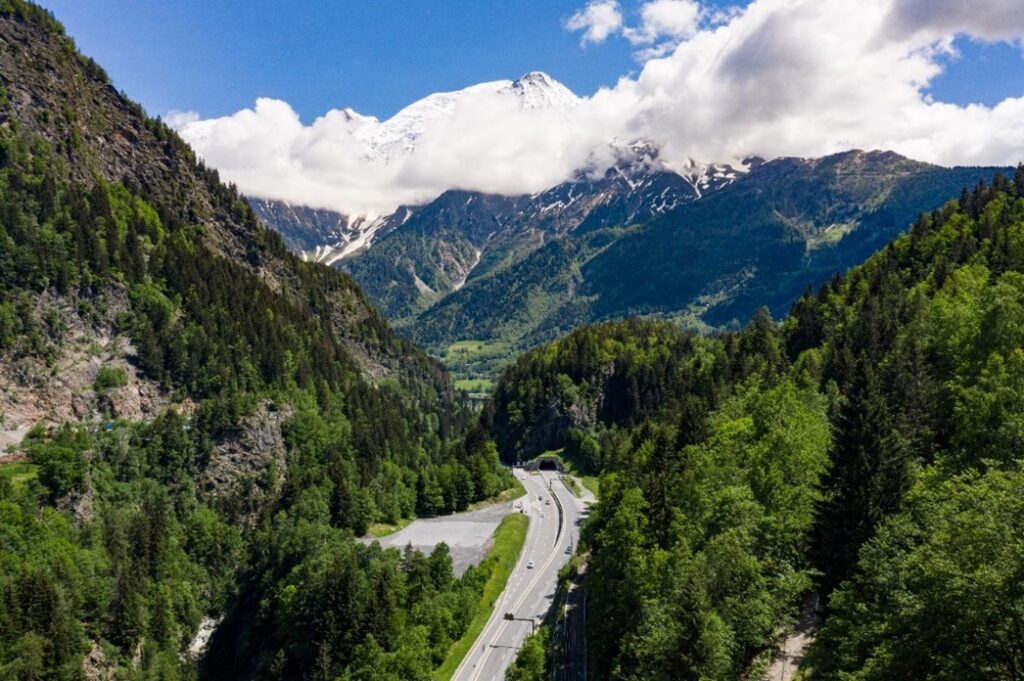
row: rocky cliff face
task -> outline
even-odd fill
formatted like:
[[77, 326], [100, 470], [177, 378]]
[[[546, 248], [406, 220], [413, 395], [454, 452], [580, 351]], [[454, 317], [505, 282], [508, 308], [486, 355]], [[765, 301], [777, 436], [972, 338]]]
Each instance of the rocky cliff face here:
[[270, 401], [264, 401], [216, 444], [206, 464], [199, 482], [206, 494], [218, 500], [221, 506], [229, 506], [244, 523], [251, 523], [259, 510], [274, 499], [284, 480], [286, 468], [284, 439], [282, 433], [282, 425], [294, 413], [290, 405], [278, 405]]
[[[48, 292], [31, 299], [32, 317], [45, 320], [45, 332], [33, 341], [38, 345], [33, 353], [27, 346], [14, 348], [5, 354], [0, 364], [0, 451], [15, 446], [35, 424], [54, 425], [67, 422], [118, 419], [138, 420], [152, 417], [173, 403], [170, 394], [156, 382], [142, 374], [137, 367], [137, 351], [128, 335], [118, 330], [114, 320], [128, 308], [124, 288], [113, 287], [88, 301], [78, 300]], [[108, 386], [97, 380], [102, 370], [114, 378]]]

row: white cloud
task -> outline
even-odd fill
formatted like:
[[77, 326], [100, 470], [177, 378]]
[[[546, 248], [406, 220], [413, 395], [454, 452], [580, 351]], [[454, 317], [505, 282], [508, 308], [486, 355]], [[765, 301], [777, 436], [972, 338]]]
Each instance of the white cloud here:
[[[647, 63], [636, 80], [622, 80], [611, 95], [633, 98], [639, 128], [665, 145], [668, 156], [687, 154], [708, 157], [755, 153], [768, 157], [783, 155], [818, 155], [852, 147], [893, 149], [924, 160], [945, 163], [1014, 163], [1024, 155], [1020, 137], [1024, 122], [1011, 123], [1011, 112], [1022, 108], [1024, 99], [1009, 99], [996, 108], [964, 107], [929, 100], [923, 93], [929, 82], [942, 71], [940, 58], [954, 33], [975, 31], [976, 24], [966, 19], [937, 31], [938, 17], [920, 17], [917, 25], [931, 28], [893, 32], [890, 18], [902, 5], [889, 0], [757, 0], [725, 25], [702, 31], [677, 47], [671, 56]], [[1009, 31], [1004, 38], [1020, 35]]]
[[916, 33], [947, 34], [963, 32], [985, 40], [1019, 40], [1024, 32], [1024, 2], [1020, 0], [897, 0], [893, 4], [887, 22], [892, 35], [903, 36]]
[[604, 42], [608, 37], [622, 29], [622, 17], [617, 0], [592, 0], [582, 9], [573, 14], [564, 24], [569, 31], [584, 31], [580, 44]]
[[693, 0], [652, 0], [643, 4], [640, 9], [641, 24], [636, 27], [626, 27], [623, 31], [624, 36], [633, 44], [650, 44], [662, 38], [683, 39], [691, 37], [697, 32], [702, 12], [701, 6]]
[[424, 121], [413, 151], [378, 160], [368, 159], [364, 140], [383, 124], [337, 109], [305, 126], [286, 102], [260, 98], [254, 108], [221, 119], [185, 121], [180, 132], [208, 162], [248, 193], [350, 212], [385, 212], [404, 202], [423, 202], [451, 187], [508, 193], [537, 191], [565, 179], [592, 155], [606, 153], [608, 140], [646, 138], [662, 146], [662, 159], [682, 164], [689, 158], [719, 162], [754, 154], [769, 158], [788, 155], [818, 156], [851, 148], [890, 149], [920, 160], [944, 164], [1014, 164], [1024, 159], [1024, 92], [992, 106], [962, 106], [930, 99], [927, 85], [942, 72], [954, 36], [964, 34], [986, 40], [1019, 41], [1024, 35], [1024, 22], [1018, 22], [1019, 0], [970, 2], [971, 11], [950, 0], [756, 0], [741, 10], [690, 28], [680, 11], [673, 23], [660, 14], [660, 24], [650, 23], [654, 48], [674, 31], [679, 44], [659, 58], [649, 60], [636, 77], [627, 77], [575, 105], [529, 109], [485, 86], [461, 97], [445, 112]]
[[449, 189], [469, 189], [501, 193], [533, 192], [552, 186], [586, 163], [587, 153], [597, 144], [596, 127], [579, 127], [589, 116], [575, 114], [575, 102], [555, 98], [555, 104], [538, 107], [532, 100], [502, 91], [509, 83], [500, 82], [471, 87], [455, 96], [414, 104], [395, 117], [403, 119], [397, 129], [347, 110], [333, 110], [304, 126], [288, 102], [260, 97], [255, 106], [221, 118], [186, 122], [178, 131], [211, 166], [250, 195], [277, 199], [354, 214], [385, 214], [400, 205], [422, 203]]
[[171, 110], [164, 116], [164, 122], [171, 127], [176, 129], [184, 126], [190, 123], [197, 121], [201, 118], [198, 112], [192, 111], [187, 111]]

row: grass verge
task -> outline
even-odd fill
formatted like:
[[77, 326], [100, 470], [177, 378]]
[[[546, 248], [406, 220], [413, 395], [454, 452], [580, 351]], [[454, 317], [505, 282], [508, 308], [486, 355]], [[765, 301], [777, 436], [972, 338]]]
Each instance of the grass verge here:
[[561, 479], [566, 486], [572, 493], [577, 498], [581, 496], [581, 491], [579, 485], [574, 477], [570, 475], [564, 475]]
[[381, 538], [394, 533], [402, 529], [411, 523], [416, 518], [401, 518], [398, 522], [393, 524], [385, 523], [374, 523], [369, 526], [366, 535], [373, 538]]
[[449, 681], [487, 623], [496, 602], [504, 590], [525, 541], [529, 520], [525, 514], [513, 513], [504, 518], [494, 533], [494, 544], [481, 565], [489, 569], [489, 577], [484, 587], [477, 612], [463, 636], [451, 646], [442, 665], [433, 674], [434, 681]]
[[586, 476], [581, 476], [580, 479], [584, 487], [591, 491], [595, 497], [599, 497], [599, 478], [596, 476], [588, 475]]

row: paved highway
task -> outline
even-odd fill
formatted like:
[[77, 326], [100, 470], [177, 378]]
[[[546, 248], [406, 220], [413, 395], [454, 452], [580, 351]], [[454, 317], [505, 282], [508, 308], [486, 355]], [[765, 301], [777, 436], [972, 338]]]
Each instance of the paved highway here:
[[[523, 502], [530, 521], [524, 548], [506, 586], [481, 634], [453, 676], [454, 681], [501, 681], [526, 637], [531, 633], [530, 619], [539, 625], [551, 607], [557, 586], [557, 573], [570, 559], [569, 547], [576, 548], [580, 521], [585, 511], [584, 503], [572, 495], [554, 472], [529, 473], [517, 469], [514, 473], [528, 493]], [[505, 620], [505, 614], [511, 612], [518, 620]]]

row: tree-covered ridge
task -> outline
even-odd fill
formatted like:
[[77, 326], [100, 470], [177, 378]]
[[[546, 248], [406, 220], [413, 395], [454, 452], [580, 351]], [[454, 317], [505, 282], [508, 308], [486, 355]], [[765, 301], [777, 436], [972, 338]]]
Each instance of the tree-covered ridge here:
[[[857, 265], [901, 233], [919, 212], [937, 208], [964, 185], [991, 178], [999, 168], [945, 168], [912, 161], [892, 152], [852, 150], [816, 159], [782, 158], [759, 164], [699, 197], [681, 198], [676, 183], [688, 188], [682, 178], [666, 171], [634, 176], [611, 173], [599, 185], [578, 186], [573, 181], [532, 197], [497, 197], [450, 191], [426, 206], [398, 213], [410, 218], [380, 232], [369, 249], [335, 264], [351, 272], [401, 330], [439, 355], [453, 342], [468, 340], [493, 342], [522, 352], [572, 331], [581, 324], [645, 315], [680, 322], [693, 329], [739, 328], [761, 305], [781, 317], [808, 285], [821, 286], [836, 272]], [[543, 202], [538, 223], [524, 203]], [[592, 211], [581, 223], [579, 211]]]
[[[0, 406], [21, 408], [22, 397], [39, 397], [39, 421], [0, 470], [0, 677], [17, 679], [186, 678], [426, 678], [471, 619], [488, 575], [477, 569], [456, 580], [443, 547], [430, 557], [362, 546], [354, 540], [373, 522], [456, 511], [505, 488], [510, 482], [484, 432], [469, 425], [442, 368], [409, 343], [398, 339], [347, 276], [289, 255], [276, 235], [262, 227], [234, 188], [223, 186], [168, 129], [111, 89], [45, 11], [17, 0], [0, 3], [0, 296]], [[205, 668], [188, 649], [203, 617], [221, 618], [234, 636], [214, 636]], [[125, 389], [146, 403], [122, 419], [109, 396]], [[89, 378], [76, 385], [58, 374], [68, 368]], [[247, 657], [231, 659], [237, 643]]]
[[881, 523], [876, 536], [861, 548], [857, 571], [832, 594], [830, 613], [808, 664], [817, 679], [1010, 679], [1018, 677], [1024, 661], [1024, 638], [1020, 637], [1024, 597], [1020, 591], [1024, 574], [1024, 477], [1018, 465], [1011, 470], [972, 471], [949, 479], [934, 473], [923, 477], [908, 494], [902, 512]]
[[264, 227], [234, 186], [222, 183], [217, 172], [205, 166], [175, 132], [157, 119], [150, 118], [137, 104], [118, 92], [92, 60], [79, 54], [61, 26], [45, 10], [22, 0], [8, 0], [0, 14], [0, 120], [18, 134], [42, 143], [58, 163], [50, 166], [59, 178], [89, 189], [100, 179], [110, 185], [122, 185], [133, 195], [151, 205], [167, 228], [182, 226], [195, 228], [204, 247], [249, 271], [275, 291], [283, 292], [321, 318], [368, 375], [427, 381], [440, 391], [447, 389], [439, 368], [411, 344], [397, 337], [347, 274], [311, 266], [289, 252], [278, 234]]
[[588, 570], [588, 642], [595, 678], [657, 679], [696, 678], [734, 679], [744, 675], [793, 610], [793, 603], [811, 586], [811, 573], [804, 557], [820, 474], [826, 468], [830, 436], [823, 398], [786, 381], [768, 390], [752, 385], [726, 401], [707, 418], [707, 438], [701, 443], [679, 447], [680, 431], [668, 426], [643, 426], [615, 452], [612, 471], [602, 476], [600, 505], [585, 535], [591, 554]]
[[668, 323], [638, 319], [581, 327], [561, 340], [525, 354], [506, 371], [485, 414], [503, 458], [509, 461], [565, 446], [584, 456], [590, 468], [600, 469], [604, 462], [595, 457], [599, 449], [592, 437], [666, 415], [692, 415], [697, 419], [713, 407], [728, 387], [760, 371], [773, 372], [783, 361], [778, 333], [767, 314], [760, 313], [745, 334], [726, 334], [714, 339], [683, 331]]
[[563, 447], [581, 463], [602, 471], [600, 504], [588, 528], [591, 668], [599, 678], [731, 678], [756, 672], [811, 584], [827, 606], [825, 624], [804, 673], [822, 679], [1014, 678], [1023, 669], [1020, 642], [1024, 530], [1019, 521], [1024, 395], [1024, 166], [1010, 180], [1002, 176], [964, 191], [961, 198], [919, 218], [907, 234], [818, 292], [808, 291], [779, 326], [760, 314], [743, 332], [696, 339], [661, 323], [635, 322], [591, 326], [523, 357], [501, 380], [487, 422], [506, 457]]

